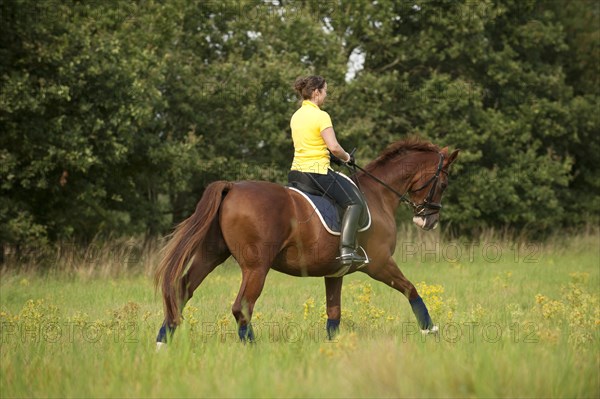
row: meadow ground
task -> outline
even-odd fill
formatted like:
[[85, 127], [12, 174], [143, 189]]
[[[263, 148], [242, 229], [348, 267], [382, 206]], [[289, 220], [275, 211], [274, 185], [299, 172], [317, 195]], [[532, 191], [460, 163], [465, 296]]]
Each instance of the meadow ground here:
[[293, 277], [271, 272], [255, 310], [253, 323], [258, 342], [249, 346], [239, 343], [230, 307], [239, 289], [240, 271], [231, 259], [209, 276], [184, 311], [186, 319], [167, 351], [155, 353], [154, 340], [162, 318], [162, 305], [152, 286], [151, 273], [157, 254], [147, 254], [132, 261], [105, 249], [102, 256], [74, 258], [44, 272], [32, 270], [2, 270], [0, 286], [0, 397], [531, 397], [600, 397], [600, 295], [599, 234], [595, 232], [572, 237], [559, 237], [544, 244], [514, 244], [490, 234], [475, 242], [441, 240], [420, 234], [399, 241], [396, 258], [406, 276], [416, 284], [441, 332], [436, 336], [421, 336], [407, 302], [400, 294], [360, 273], [344, 277], [342, 333], [332, 341], [326, 340], [324, 285], [322, 279]]

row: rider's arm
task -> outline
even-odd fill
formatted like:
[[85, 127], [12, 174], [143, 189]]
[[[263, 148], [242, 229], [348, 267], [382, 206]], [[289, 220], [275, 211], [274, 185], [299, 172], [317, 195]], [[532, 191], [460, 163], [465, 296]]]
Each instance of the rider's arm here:
[[328, 149], [338, 158], [346, 163], [350, 160], [350, 156], [341, 146], [337, 140], [333, 127], [328, 127], [320, 133], [326, 144]]

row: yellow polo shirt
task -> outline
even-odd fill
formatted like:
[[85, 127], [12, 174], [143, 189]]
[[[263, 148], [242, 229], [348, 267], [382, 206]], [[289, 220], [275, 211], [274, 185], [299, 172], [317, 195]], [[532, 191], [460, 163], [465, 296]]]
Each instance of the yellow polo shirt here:
[[329, 154], [325, 142], [320, 133], [327, 128], [332, 126], [331, 118], [327, 112], [323, 111], [315, 104], [310, 101], [304, 100], [302, 105], [293, 115], [291, 119], [290, 124], [295, 151], [291, 169], [303, 172], [326, 174], [330, 164]]

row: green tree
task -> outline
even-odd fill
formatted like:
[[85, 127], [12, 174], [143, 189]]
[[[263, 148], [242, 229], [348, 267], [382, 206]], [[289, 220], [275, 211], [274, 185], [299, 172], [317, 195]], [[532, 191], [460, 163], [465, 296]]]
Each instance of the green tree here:
[[[566, 199], [577, 171], [573, 168], [590, 156], [569, 150], [574, 146], [564, 144], [580, 141], [578, 135], [598, 127], [593, 118], [585, 115], [597, 102], [575, 96], [565, 73], [564, 62], [569, 49], [563, 27], [555, 14], [544, 7], [544, 2], [517, 2], [381, 1], [376, 3], [362, 2], [345, 2], [335, 29], [351, 47], [349, 51], [359, 50], [365, 56], [364, 68], [345, 89], [360, 97], [340, 107], [350, 121], [353, 115], [365, 115], [362, 127], [375, 127], [377, 134], [368, 134], [349, 128], [365, 149], [363, 157], [373, 157], [372, 148], [378, 148], [377, 143], [394, 140], [407, 134], [417, 133], [437, 143], [462, 148], [460, 161], [455, 165], [444, 215], [456, 229], [466, 231], [484, 226], [509, 226], [541, 232], [550, 227], [571, 222], [568, 213], [573, 209]], [[599, 139], [587, 135], [584, 145], [596, 146]], [[594, 200], [593, 194], [586, 192], [583, 201], [588, 207]], [[369, 112], [360, 111], [368, 103]]]
[[[164, 73], [164, 63], [155, 50], [165, 40], [163, 33], [154, 36], [147, 34], [135, 41], [134, 31], [141, 31], [141, 25], [152, 13], [142, 14], [137, 26], [128, 13], [138, 10], [124, 2], [99, 4], [17, 1], [4, 4], [3, 40], [1, 74], [3, 93], [0, 105], [2, 176], [2, 226], [0, 234], [3, 241], [26, 242], [38, 236], [52, 240], [72, 238], [88, 240], [99, 234], [133, 234], [148, 224], [156, 208], [148, 205], [157, 202], [154, 186], [166, 180], [152, 181], [152, 168], [136, 169], [136, 160], [144, 167], [154, 164], [145, 150], [149, 145], [147, 132], [156, 132], [162, 123], [158, 114], [164, 103], [159, 83]], [[147, 206], [154, 208], [140, 219], [136, 215]]]
[[[264, 179], [283, 183], [293, 154], [288, 120], [299, 104], [290, 86], [298, 75], [321, 74], [327, 78], [331, 89], [326, 109], [345, 148], [359, 147], [358, 158], [363, 164], [392, 142], [415, 133], [438, 144], [462, 148], [445, 202], [444, 217], [455, 232], [470, 232], [486, 226], [522, 228], [541, 233], [551, 226], [569, 226], [598, 221], [600, 204], [594, 193], [600, 189], [598, 121], [598, 6], [593, 2], [500, 1], [382, 0], [278, 1], [167, 1], [53, 2], [18, 0], [1, 2], [0, 87], [0, 243], [39, 245], [65, 239], [88, 241], [99, 236], [163, 233], [191, 212], [208, 182], [219, 179]], [[362, 66], [348, 74], [348, 63], [352, 58], [362, 60]]]

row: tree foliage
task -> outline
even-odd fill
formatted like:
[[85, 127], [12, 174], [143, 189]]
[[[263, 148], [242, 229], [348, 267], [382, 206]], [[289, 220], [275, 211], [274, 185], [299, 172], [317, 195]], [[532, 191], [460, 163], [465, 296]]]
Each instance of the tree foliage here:
[[[0, 62], [1, 95], [0, 100], [0, 242], [13, 244], [42, 243], [68, 239], [87, 241], [99, 235], [161, 234], [190, 213], [207, 183], [217, 179], [264, 179], [283, 183], [293, 154], [288, 121], [298, 104], [291, 87], [296, 76], [315, 73], [327, 77], [331, 91], [327, 108], [343, 146], [359, 148], [358, 161], [365, 164], [389, 143], [411, 134], [462, 149], [445, 202], [444, 218], [455, 231], [464, 233], [486, 226], [524, 228], [541, 233], [549, 227], [598, 223], [600, 178], [596, 172], [599, 163], [598, 74], [599, 8], [595, 2], [496, 1], [277, 1], [111, 1], [107, 2], [10, 0], [2, 2]], [[349, 60], [359, 59], [360, 66], [349, 69]]]

